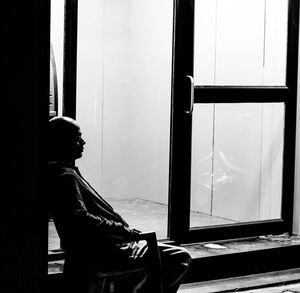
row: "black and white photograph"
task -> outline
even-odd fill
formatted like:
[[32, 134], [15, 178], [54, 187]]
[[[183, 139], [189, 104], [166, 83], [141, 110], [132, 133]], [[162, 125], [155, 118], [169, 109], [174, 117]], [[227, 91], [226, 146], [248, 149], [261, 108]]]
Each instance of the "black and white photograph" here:
[[5, 1], [1, 6], [1, 49], [3, 140], [2, 166], [1, 259], [3, 264], [0, 282], [0, 293], [300, 293], [300, 115], [299, 0], [30, 0], [26, 1]]

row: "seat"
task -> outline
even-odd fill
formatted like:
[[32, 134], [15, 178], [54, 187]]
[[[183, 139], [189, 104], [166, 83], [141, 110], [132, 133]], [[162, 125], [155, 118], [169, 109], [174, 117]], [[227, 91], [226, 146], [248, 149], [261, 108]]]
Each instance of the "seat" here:
[[[161, 267], [160, 256], [157, 243], [156, 233], [151, 231], [149, 232], [142, 232], [139, 236], [139, 240], [143, 240], [147, 241], [148, 248], [149, 262], [147, 265], [139, 267], [132, 269], [125, 270], [107, 271], [95, 271], [89, 272], [86, 278], [87, 286], [86, 293], [108, 293], [119, 292], [121, 290], [115, 292], [116, 288], [115, 284], [118, 284], [118, 282], [126, 280], [126, 281], [135, 280], [136, 283], [131, 288], [126, 290], [124, 288], [121, 292], [124, 293], [136, 293], [141, 286], [145, 282], [146, 278], [150, 278], [151, 282], [151, 287], [154, 293], [162, 293]], [[72, 291], [78, 289], [78, 292], [82, 291], [77, 288], [72, 288]], [[77, 276], [80, 277], [80, 272], [78, 272]]]
[[[96, 272], [89, 276], [88, 286], [87, 293], [106, 293], [121, 292], [116, 287], [116, 283], [121, 281], [133, 279], [135, 280], [135, 284], [131, 284], [133, 285], [126, 290], [131, 293], [136, 293], [141, 287], [145, 282], [148, 270], [148, 267], [144, 266], [135, 269], [125, 270], [127, 271], [122, 271]], [[119, 286], [124, 289], [124, 285]]]

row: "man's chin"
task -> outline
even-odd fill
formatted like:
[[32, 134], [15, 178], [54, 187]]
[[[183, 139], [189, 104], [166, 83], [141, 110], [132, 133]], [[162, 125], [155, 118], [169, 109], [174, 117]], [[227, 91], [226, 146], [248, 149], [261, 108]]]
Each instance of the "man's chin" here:
[[80, 158], [82, 157], [82, 153], [80, 153], [76, 156], [78, 160]]

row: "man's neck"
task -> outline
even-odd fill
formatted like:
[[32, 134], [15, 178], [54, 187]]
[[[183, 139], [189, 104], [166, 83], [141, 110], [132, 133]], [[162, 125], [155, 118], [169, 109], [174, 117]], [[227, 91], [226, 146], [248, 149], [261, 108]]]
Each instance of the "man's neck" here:
[[58, 161], [54, 161], [51, 163], [56, 163], [61, 164], [65, 166], [72, 167], [72, 168], [75, 167], [75, 160], [56, 160]]

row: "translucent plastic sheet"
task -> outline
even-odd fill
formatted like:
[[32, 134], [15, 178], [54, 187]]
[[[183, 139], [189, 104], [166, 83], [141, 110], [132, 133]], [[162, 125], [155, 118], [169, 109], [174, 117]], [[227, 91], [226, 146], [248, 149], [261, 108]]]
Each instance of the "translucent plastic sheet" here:
[[[191, 226], [199, 225], [241, 222], [280, 218], [281, 206], [282, 163], [283, 145], [283, 130], [284, 104], [262, 104], [198, 105], [194, 108], [193, 125], [192, 168], [191, 191]], [[209, 218], [200, 220], [200, 216]]]

